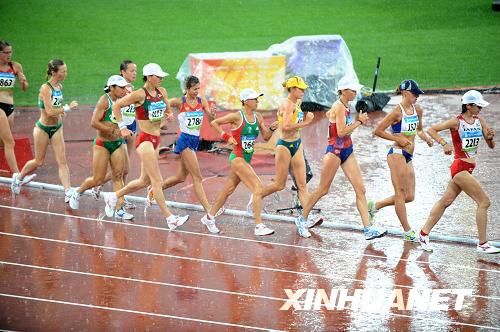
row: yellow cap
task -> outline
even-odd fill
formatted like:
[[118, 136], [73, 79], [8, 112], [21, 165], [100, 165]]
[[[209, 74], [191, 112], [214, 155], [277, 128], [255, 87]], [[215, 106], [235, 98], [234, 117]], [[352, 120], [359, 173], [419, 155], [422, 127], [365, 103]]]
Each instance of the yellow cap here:
[[306, 89], [309, 87], [308, 86], [301, 77], [297, 76], [293, 76], [288, 79], [281, 85], [286, 88], [291, 88], [296, 87], [302, 89]]

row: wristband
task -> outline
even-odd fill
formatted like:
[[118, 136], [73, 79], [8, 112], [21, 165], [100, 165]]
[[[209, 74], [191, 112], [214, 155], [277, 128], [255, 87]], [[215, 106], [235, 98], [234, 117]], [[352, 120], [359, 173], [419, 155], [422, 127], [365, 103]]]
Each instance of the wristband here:
[[445, 140], [442, 140], [440, 143], [440, 145], [444, 146], [448, 144], [447, 143]]
[[222, 135], [221, 135], [224, 141], [228, 142], [228, 141], [232, 136], [228, 134], [225, 132], [224, 131]]
[[66, 103], [63, 107], [63, 111], [66, 113], [72, 112], [71, 111], [71, 109], [69, 105], [67, 104]]
[[277, 128], [272, 129], [270, 126], [269, 129], [271, 132], [274, 132]]
[[360, 125], [364, 124], [363, 123], [361, 120], [357, 119], [358, 120], [355, 120], [360, 122]]
[[123, 120], [121, 121], [119, 121], [118, 124], [119, 129], [122, 130], [127, 128], [127, 126], [124, 122]]

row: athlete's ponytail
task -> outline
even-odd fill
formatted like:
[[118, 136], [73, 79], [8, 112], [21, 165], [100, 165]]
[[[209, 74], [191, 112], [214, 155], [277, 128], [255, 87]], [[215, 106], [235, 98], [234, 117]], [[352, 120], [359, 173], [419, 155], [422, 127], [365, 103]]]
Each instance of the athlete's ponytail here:
[[130, 60], [124, 60], [120, 65], [120, 75], [123, 76], [121, 72], [127, 70], [129, 64], [133, 64], [134, 62]]
[[6, 47], [11, 46], [8, 42], [4, 40], [0, 40], [0, 51], [3, 51]]
[[53, 59], [48, 63], [48, 67], [47, 71], [46, 80], [50, 79], [48, 78], [54, 75], [52, 75], [52, 74], [57, 72], [61, 66], [65, 65], [64, 64], [63, 60], [57, 59]]
[[395, 91], [396, 96], [397, 95], [401, 95], [402, 93], [401, 89], [401, 85], [398, 85], [398, 86]]

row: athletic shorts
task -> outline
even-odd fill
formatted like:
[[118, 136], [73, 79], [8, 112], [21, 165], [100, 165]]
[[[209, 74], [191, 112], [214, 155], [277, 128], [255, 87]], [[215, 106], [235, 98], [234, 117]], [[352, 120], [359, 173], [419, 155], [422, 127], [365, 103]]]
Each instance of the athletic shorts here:
[[62, 122], [61, 122], [54, 126], [47, 126], [43, 125], [40, 121], [36, 121], [36, 126], [46, 132], [50, 140], [56, 132], [62, 127]]
[[454, 178], [454, 176], [460, 172], [465, 171], [469, 172], [471, 175], [475, 168], [475, 164], [469, 163], [459, 159], [455, 159], [451, 166], [450, 167], [451, 177]]
[[99, 146], [103, 147], [107, 149], [110, 155], [111, 155], [118, 149], [119, 149], [124, 142], [123, 138], [115, 141], [105, 141], [100, 138], [95, 138], [93, 144]]
[[181, 133], [175, 145], [174, 153], [179, 154], [184, 150], [188, 148], [196, 152], [198, 149], [199, 144], [200, 140], [200, 137], [195, 135], [191, 135], [186, 133]]
[[14, 111], [14, 105], [10, 104], [2, 103], [0, 101], [0, 109], [3, 110], [7, 117], [13, 113]]
[[144, 132], [140, 132], [136, 141], [136, 148], [138, 148], [139, 147], [141, 143], [148, 141], [152, 143], [155, 150], [159, 146], [160, 142], [160, 136], [152, 135]]
[[353, 147], [352, 145], [346, 148], [337, 148], [332, 145], [328, 145], [326, 151], [326, 153], [331, 153], [338, 157], [341, 161], [342, 165], [349, 157], [353, 152]]
[[408, 162], [412, 161], [413, 155], [403, 149], [391, 147], [388, 152], [387, 156], [388, 156], [392, 154], [399, 154], [403, 155], [406, 161], [406, 163], [410, 163]]
[[294, 141], [285, 141], [281, 139], [278, 139], [276, 146], [281, 145], [287, 148], [289, 151], [292, 157], [295, 155], [299, 148], [301, 144], [301, 140], [300, 138]]

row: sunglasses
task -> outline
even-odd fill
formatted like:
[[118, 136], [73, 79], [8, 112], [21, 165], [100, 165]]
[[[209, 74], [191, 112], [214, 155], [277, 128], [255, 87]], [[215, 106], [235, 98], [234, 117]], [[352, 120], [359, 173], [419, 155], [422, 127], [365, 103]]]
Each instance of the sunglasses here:
[[481, 110], [483, 107], [476, 104], [472, 104], [470, 105], [475, 106]]

